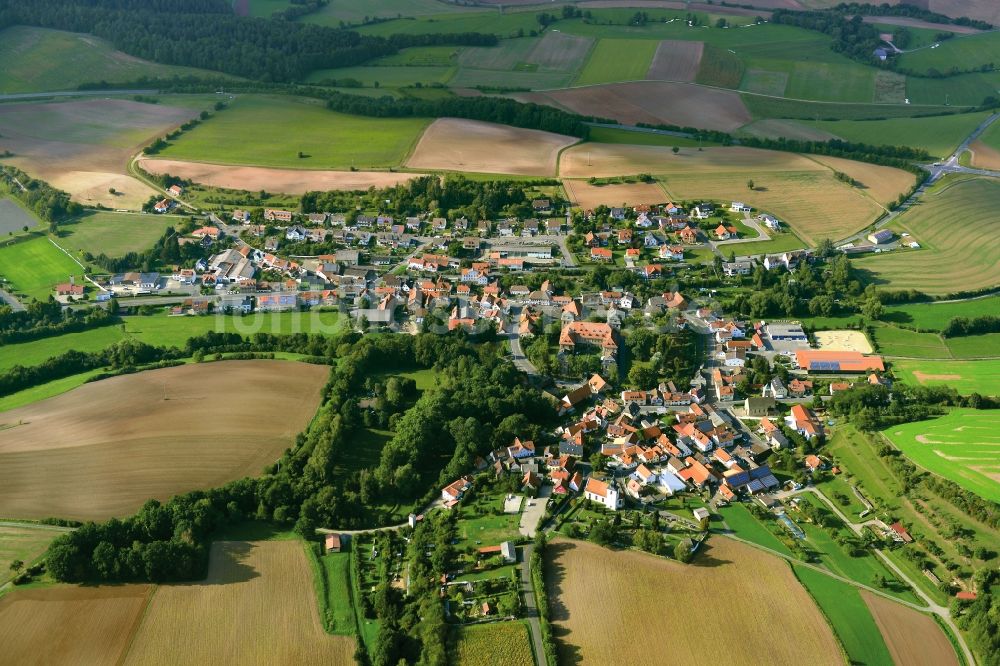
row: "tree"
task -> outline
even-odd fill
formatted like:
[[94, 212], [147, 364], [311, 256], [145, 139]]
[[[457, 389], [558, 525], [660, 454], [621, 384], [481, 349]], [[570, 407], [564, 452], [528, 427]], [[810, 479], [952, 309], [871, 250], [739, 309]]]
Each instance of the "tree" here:
[[674, 556], [679, 562], [686, 563], [690, 562], [693, 557], [691, 550], [692, 543], [690, 539], [684, 539], [676, 544], [674, 548]]
[[753, 191], [755, 188], [755, 183], [753, 179], [748, 179], [746, 183], [747, 189]]
[[9, 568], [15, 575], [19, 575], [24, 566], [24, 562], [20, 559], [16, 559], [11, 562]]
[[884, 308], [877, 294], [872, 294], [863, 302], [861, 309], [863, 315], [867, 318], [874, 320], [878, 320], [884, 315]]
[[672, 150], [673, 154], [677, 155], [679, 153], [680, 149], [679, 147], [675, 146], [671, 148], [673, 149]]

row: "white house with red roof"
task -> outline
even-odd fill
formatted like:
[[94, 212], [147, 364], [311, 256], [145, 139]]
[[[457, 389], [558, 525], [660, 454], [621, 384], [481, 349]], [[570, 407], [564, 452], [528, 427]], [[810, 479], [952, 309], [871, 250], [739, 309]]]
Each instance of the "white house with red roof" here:
[[624, 501], [617, 489], [612, 484], [592, 478], [587, 480], [584, 490], [584, 497], [589, 500], [603, 505], [609, 509], [615, 511], [624, 506]]

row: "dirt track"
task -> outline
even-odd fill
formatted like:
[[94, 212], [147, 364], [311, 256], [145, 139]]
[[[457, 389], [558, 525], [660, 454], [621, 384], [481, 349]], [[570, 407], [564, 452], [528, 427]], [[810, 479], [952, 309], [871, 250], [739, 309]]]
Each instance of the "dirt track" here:
[[168, 174], [191, 180], [197, 183], [220, 188], [251, 191], [265, 190], [290, 194], [302, 194], [308, 191], [343, 190], [366, 190], [370, 187], [385, 187], [397, 185], [424, 174], [417, 173], [346, 171], [321, 171], [225, 165], [151, 158], [142, 158], [138, 165], [152, 174]]
[[301, 363], [274, 361], [228, 361], [161, 369], [99, 381], [48, 400], [0, 414], [0, 456], [0, 515], [19, 518], [41, 518], [51, 516], [79, 519], [99, 519], [131, 513], [149, 498], [164, 500], [177, 493], [198, 488], [219, 486], [230, 480], [259, 474], [263, 467], [274, 462], [315, 413], [329, 368]]

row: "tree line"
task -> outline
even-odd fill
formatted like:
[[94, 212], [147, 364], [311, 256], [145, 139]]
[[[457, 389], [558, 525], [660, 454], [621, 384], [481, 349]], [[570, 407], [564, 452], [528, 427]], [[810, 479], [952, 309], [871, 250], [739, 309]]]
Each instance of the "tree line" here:
[[[537, 184], [552, 182], [547, 180], [529, 181], [495, 180], [476, 181], [459, 174], [448, 174], [442, 178], [437, 176], [421, 176], [395, 186], [372, 189], [362, 196], [362, 202], [368, 204], [368, 209], [374, 209], [395, 216], [409, 216], [430, 213], [435, 216], [453, 219], [465, 216], [473, 224], [482, 219], [492, 219], [502, 215], [530, 217], [532, 209], [528, 191]], [[357, 217], [358, 194], [335, 191], [310, 191], [302, 196], [300, 205], [303, 213], [347, 211], [347, 220], [352, 223]]]
[[93, 34], [109, 41], [118, 49], [130, 55], [164, 64], [195, 67], [263, 81], [298, 81], [314, 70], [355, 66], [411, 46], [448, 45], [490, 46], [498, 43], [495, 35], [478, 33], [369, 36], [350, 31], [298, 22], [234, 16], [223, 0], [185, 0], [177, 6], [164, 0], [148, 4], [135, 0], [10, 0], [0, 11], [0, 28], [19, 24]]
[[952, 318], [942, 331], [942, 337], [958, 337], [1000, 332], [1000, 317], [993, 315], [982, 315], [975, 317], [958, 317]]
[[0, 344], [11, 344], [77, 332], [113, 324], [118, 322], [114, 301], [109, 308], [94, 307], [75, 309], [64, 308], [50, 296], [46, 301], [33, 300], [21, 311], [16, 311], [6, 304], [0, 305]]

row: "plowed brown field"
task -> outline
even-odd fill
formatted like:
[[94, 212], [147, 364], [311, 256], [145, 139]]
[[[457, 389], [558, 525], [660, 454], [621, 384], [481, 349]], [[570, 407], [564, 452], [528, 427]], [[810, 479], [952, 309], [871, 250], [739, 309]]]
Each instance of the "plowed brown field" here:
[[134, 512], [147, 498], [166, 499], [175, 494], [199, 488], [214, 487], [231, 480], [259, 474], [265, 466], [274, 462], [316, 411], [328, 367], [284, 361], [227, 361], [215, 363], [186, 365], [111, 378], [86, 385], [65, 394], [0, 414], [0, 452], [0, 517], [37, 518], [52, 516], [76, 519], [102, 519]]
[[175, 160], [144, 158], [139, 161], [140, 167], [152, 174], [169, 174], [209, 186], [236, 190], [257, 191], [262, 189], [289, 194], [302, 194], [308, 191], [347, 190], [367, 190], [370, 186], [379, 188], [394, 186], [421, 175], [417, 173], [346, 171], [320, 171], [242, 166], [222, 165]]
[[909, 666], [957, 666], [959, 662], [951, 643], [936, 622], [929, 616], [864, 590], [860, 590], [861, 596], [870, 610], [896, 664], [905, 664]]

